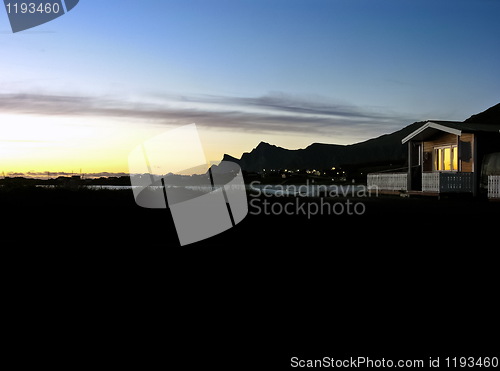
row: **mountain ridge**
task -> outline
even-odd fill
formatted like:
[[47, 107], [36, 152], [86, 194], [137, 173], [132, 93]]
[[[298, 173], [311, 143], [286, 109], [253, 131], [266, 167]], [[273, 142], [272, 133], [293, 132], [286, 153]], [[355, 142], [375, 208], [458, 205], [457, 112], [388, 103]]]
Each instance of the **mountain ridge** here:
[[[223, 156], [223, 161], [230, 161], [238, 163], [243, 170], [250, 172], [258, 172], [268, 169], [329, 169], [334, 166], [338, 167], [385, 166], [391, 168], [405, 165], [407, 158], [406, 146], [400, 141], [421, 126], [426, 121], [415, 122], [397, 131], [361, 142], [347, 145], [323, 143], [312, 143], [305, 148], [297, 149], [288, 149], [265, 142], [261, 142], [249, 152], [243, 153], [240, 159], [227, 154]], [[500, 122], [500, 102], [482, 112], [471, 116], [462, 122], [483, 124]]]

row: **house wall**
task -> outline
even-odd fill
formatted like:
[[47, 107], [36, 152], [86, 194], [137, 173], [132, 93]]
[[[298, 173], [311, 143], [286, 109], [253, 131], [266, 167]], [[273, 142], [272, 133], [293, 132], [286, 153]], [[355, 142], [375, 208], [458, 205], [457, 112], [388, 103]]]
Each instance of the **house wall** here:
[[[470, 133], [463, 133], [460, 138], [459, 159], [461, 166], [461, 172], [473, 172], [473, 159], [474, 147], [473, 149], [474, 143], [474, 134]], [[468, 152], [470, 148], [470, 158], [467, 158]]]
[[429, 140], [423, 142], [423, 166], [422, 170], [425, 172], [433, 171], [433, 156], [434, 148], [437, 147], [449, 145], [458, 145], [458, 136], [450, 133], [444, 133], [444, 132], [434, 136], [434, 137]]
[[[425, 172], [433, 171], [433, 156], [434, 148], [449, 145], [459, 145], [459, 169], [463, 172], [473, 172], [473, 158], [474, 134], [470, 133], [464, 133], [460, 136], [449, 133], [441, 133], [428, 140], [423, 142], [423, 166], [422, 170]], [[467, 151], [470, 155], [468, 156], [462, 156], [467, 154]], [[467, 149], [465, 152], [461, 151]]]
[[424, 153], [426, 152], [430, 152], [432, 153], [434, 147], [449, 145], [454, 145], [458, 144], [458, 136], [453, 134], [447, 133], [443, 133], [438, 135], [437, 135], [430, 140], [424, 142]]

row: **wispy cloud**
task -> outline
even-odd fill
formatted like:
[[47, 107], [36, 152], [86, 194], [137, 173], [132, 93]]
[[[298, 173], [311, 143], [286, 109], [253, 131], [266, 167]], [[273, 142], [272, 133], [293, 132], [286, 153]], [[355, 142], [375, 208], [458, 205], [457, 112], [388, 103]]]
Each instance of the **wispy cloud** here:
[[183, 96], [165, 95], [141, 99], [140, 101], [121, 100], [116, 98], [42, 94], [0, 94], [0, 112], [15, 114], [30, 114], [54, 116], [80, 116], [123, 117], [140, 120], [155, 121], [168, 124], [196, 122], [198, 126], [253, 132], [296, 133], [311, 133], [328, 134], [347, 137], [351, 136], [358, 137], [362, 134], [367, 138], [396, 130], [414, 121], [412, 117], [387, 111], [383, 112], [379, 109], [358, 107], [351, 105], [333, 103], [322, 97], [312, 97], [296, 96], [279, 93], [274, 93], [259, 97]]

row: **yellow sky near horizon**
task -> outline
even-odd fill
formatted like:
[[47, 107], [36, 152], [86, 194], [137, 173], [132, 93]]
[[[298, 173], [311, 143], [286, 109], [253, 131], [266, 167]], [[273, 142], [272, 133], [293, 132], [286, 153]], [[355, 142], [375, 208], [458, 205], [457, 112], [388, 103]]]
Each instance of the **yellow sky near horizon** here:
[[[151, 122], [140, 122], [136, 119], [100, 117], [50, 116], [23, 114], [0, 114], [0, 174], [25, 173], [31, 172], [40, 173], [52, 172], [81, 173], [129, 173], [128, 156], [132, 150], [146, 140], [178, 126], [192, 123], [188, 122], [173, 126]], [[239, 132], [222, 129], [197, 126], [207, 163], [220, 161], [225, 153], [238, 157], [256, 147], [261, 140], [291, 149], [303, 148], [320, 138], [302, 134], [279, 135], [275, 133]]]
[[96, 120], [75, 118], [26, 115], [0, 115], [0, 171], [23, 173], [31, 171], [38, 172], [74, 172], [84, 169], [89, 172], [97, 172], [102, 171], [117, 172], [124, 171], [124, 165], [120, 159], [128, 143], [123, 134], [123, 130], [117, 130], [116, 125], [110, 123], [103, 125]]

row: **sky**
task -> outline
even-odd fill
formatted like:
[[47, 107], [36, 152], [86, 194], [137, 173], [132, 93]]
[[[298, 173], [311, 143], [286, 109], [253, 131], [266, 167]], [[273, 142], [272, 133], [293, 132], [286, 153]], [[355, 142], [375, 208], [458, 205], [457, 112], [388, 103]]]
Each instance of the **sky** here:
[[22, 32], [12, 33], [6, 11], [0, 7], [0, 174], [38, 174], [47, 172], [128, 173], [128, 153], [144, 141], [175, 127], [196, 123], [207, 161], [221, 160], [224, 153], [239, 157], [264, 141], [290, 149], [304, 148], [315, 142], [341, 144], [355, 143], [398, 130], [416, 121], [429, 119], [463, 120], [500, 102], [500, 0], [91, 0], [82, 0], [71, 12], [48, 23]]

